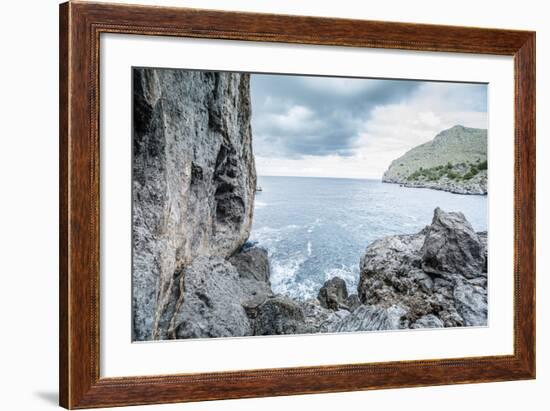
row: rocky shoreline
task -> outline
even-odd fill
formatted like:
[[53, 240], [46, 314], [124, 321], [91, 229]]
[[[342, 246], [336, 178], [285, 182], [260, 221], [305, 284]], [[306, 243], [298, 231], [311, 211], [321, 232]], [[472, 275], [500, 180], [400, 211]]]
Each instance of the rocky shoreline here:
[[462, 214], [435, 210], [432, 223], [417, 234], [384, 237], [368, 246], [360, 263], [360, 280], [355, 294], [349, 292], [344, 281], [336, 277], [326, 281], [317, 297], [303, 302], [273, 292], [270, 282], [270, 264], [267, 250], [248, 243], [253, 217], [256, 176], [251, 127], [250, 78], [246, 74], [139, 68], [134, 70], [133, 213], [132, 239], [133, 243], [132, 277], [133, 337], [135, 341], [173, 339], [363, 331], [435, 327], [480, 326], [487, 324], [486, 233], [476, 233]]
[[470, 326], [485, 326], [487, 322], [487, 236], [485, 232], [476, 233], [461, 213], [445, 212], [438, 208], [434, 212], [433, 222], [417, 234], [390, 236], [377, 240], [367, 247], [360, 263], [361, 271], [357, 294], [349, 294], [344, 280], [335, 277], [327, 281], [319, 291], [317, 298], [301, 301], [274, 293], [269, 282], [270, 272], [267, 250], [248, 243], [227, 259], [215, 256], [197, 258], [181, 272], [182, 293], [166, 338], [200, 338], [323, 333]]
[[381, 180], [385, 183], [399, 184], [400, 186], [412, 188], [424, 188], [450, 192], [455, 194], [470, 195], [487, 195], [487, 175], [486, 171], [480, 173], [472, 178], [471, 180], [458, 182], [450, 178], [444, 177], [436, 181], [422, 180], [414, 180], [400, 179], [384, 178]]

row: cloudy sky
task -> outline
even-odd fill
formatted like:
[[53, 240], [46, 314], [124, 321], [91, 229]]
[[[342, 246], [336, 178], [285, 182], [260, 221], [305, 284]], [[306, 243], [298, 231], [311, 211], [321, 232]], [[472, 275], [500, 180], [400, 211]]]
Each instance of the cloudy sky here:
[[431, 139], [440, 131], [458, 124], [471, 127], [487, 128], [487, 89], [486, 85], [397, 80], [357, 79], [253, 74], [251, 81], [254, 147], [258, 175], [336, 177], [359, 178], [380, 178], [390, 163], [408, 150]]

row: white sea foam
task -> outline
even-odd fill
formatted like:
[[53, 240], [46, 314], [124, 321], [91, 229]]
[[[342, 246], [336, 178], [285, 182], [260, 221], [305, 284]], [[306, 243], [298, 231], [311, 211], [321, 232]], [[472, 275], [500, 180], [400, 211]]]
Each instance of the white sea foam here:
[[280, 261], [275, 259], [271, 260], [271, 274], [270, 279], [272, 287], [275, 293], [287, 295], [293, 297], [302, 297], [304, 287], [308, 288], [305, 283], [299, 284], [296, 280], [296, 275], [302, 265], [307, 259], [301, 255], [298, 255], [293, 258], [284, 261]]
[[262, 246], [267, 248], [272, 244], [288, 238], [288, 234], [300, 227], [297, 225], [289, 225], [278, 228], [266, 226], [253, 230], [250, 236], [250, 240], [258, 243]]
[[353, 180], [311, 179], [272, 177], [260, 183], [267, 189], [257, 199], [253, 227], [250, 239], [268, 251], [271, 268], [271, 281], [274, 292], [301, 299], [315, 297], [325, 281], [335, 276], [343, 278], [348, 286], [348, 292], [355, 293], [359, 278], [359, 264], [367, 246], [376, 240], [388, 235], [416, 233], [431, 221], [433, 209], [438, 206], [446, 210], [461, 210], [477, 230], [487, 229], [486, 197], [476, 196], [462, 196], [435, 190], [403, 189], [398, 186], [374, 181]]

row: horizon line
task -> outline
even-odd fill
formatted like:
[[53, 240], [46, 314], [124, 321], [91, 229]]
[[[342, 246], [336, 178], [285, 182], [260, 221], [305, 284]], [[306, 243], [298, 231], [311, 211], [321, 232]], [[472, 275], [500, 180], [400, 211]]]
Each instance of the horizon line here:
[[374, 180], [381, 181], [383, 177], [377, 177], [379, 178], [373, 177], [349, 177], [327, 176], [307, 176], [285, 175], [261, 175], [259, 174], [256, 176], [261, 177], [278, 177], [299, 178], [316, 178], [337, 179], [343, 179], [364, 180]]

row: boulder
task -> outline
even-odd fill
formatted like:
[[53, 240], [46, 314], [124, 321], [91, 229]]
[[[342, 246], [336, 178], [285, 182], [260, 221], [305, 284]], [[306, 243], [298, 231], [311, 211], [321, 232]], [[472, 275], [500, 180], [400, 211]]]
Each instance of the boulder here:
[[483, 275], [485, 264], [484, 247], [477, 234], [461, 212], [446, 212], [436, 207], [432, 222], [427, 231], [422, 250], [422, 269], [426, 272], [435, 274], [454, 273], [460, 274], [467, 278], [475, 278]]
[[421, 250], [425, 237], [424, 232], [418, 234], [389, 236], [375, 241], [367, 247], [360, 264], [360, 278], [358, 286], [358, 295], [362, 303], [371, 305], [380, 304], [388, 306], [395, 304], [401, 297], [404, 291], [409, 291], [413, 286], [421, 287], [430, 282], [430, 277], [421, 270]]
[[[358, 292], [361, 302], [368, 306], [385, 309], [396, 305], [403, 310], [400, 320], [400, 328], [456, 327], [461, 326], [481, 326], [487, 324], [487, 256], [486, 233], [475, 233], [469, 223], [461, 213], [447, 213], [438, 208], [434, 212], [434, 218], [432, 224], [416, 234], [391, 236], [377, 240], [368, 246], [361, 261], [361, 270]], [[346, 321], [351, 321], [355, 317], [351, 317]]]
[[246, 247], [248, 243], [239, 250], [239, 251], [229, 258], [229, 260], [239, 273], [240, 277], [269, 283], [270, 273], [268, 254], [266, 250], [260, 247], [254, 246], [250, 246]]
[[161, 338], [194, 338], [231, 337], [252, 335], [253, 330], [245, 310], [242, 305], [249, 297], [248, 292], [243, 288], [238, 272], [229, 262], [219, 257], [197, 257], [191, 264], [183, 270], [179, 279], [179, 287], [180, 291], [175, 309], [175, 314], [167, 327], [168, 329], [167, 335], [161, 335]]
[[319, 291], [318, 295], [318, 299], [322, 307], [334, 310], [339, 310], [340, 308], [349, 309], [347, 305], [348, 293], [346, 284], [344, 280], [336, 276], [326, 281]]
[[286, 296], [278, 295], [266, 299], [257, 306], [247, 306], [247, 314], [252, 324], [254, 335], [267, 335], [298, 334], [307, 333], [312, 331], [306, 327], [304, 312], [301, 307], [297, 302]]

